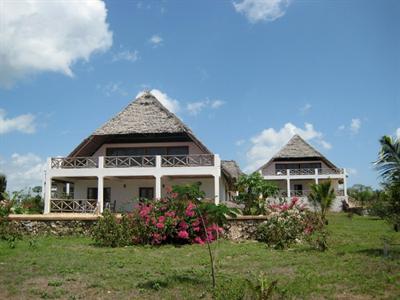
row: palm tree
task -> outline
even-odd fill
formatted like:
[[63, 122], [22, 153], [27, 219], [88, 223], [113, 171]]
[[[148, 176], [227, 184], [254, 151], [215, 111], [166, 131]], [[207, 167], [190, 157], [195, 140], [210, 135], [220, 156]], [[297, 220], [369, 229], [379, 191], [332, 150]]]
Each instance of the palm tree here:
[[381, 148], [378, 159], [375, 163], [376, 168], [383, 179], [387, 184], [392, 185], [400, 185], [400, 139], [391, 138], [390, 136], [383, 136], [380, 140]]
[[327, 212], [331, 207], [336, 196], [334, 191], [332, 187], [331, 188], [331, 183], [332, 182], [328, 181], [327, 182], [323, 182], [319, 184], [313, 184], [311, 187], [311, 192], [309, 196], [309, 199], [311, 202], [315, 207], [319, 207], [321, 214], [321, 219], [324, 220], [326, 219], [326, 214]]

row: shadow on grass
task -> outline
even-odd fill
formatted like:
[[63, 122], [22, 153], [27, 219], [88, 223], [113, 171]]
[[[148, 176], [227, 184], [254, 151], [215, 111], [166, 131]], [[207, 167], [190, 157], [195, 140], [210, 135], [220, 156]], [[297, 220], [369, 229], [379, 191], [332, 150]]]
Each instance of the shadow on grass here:
[[209, 282], [205, 280], [198, 277], [200, 276], [195, 276], [184, 274], [178, 275], [180, 274], [173, 274], [175, 275], [171, 275], [160, 278], [153, 279], [141, 282], [137, 284], [138, 289], [139, 288], [151, 290], [161, 290], [159, 289], [170, 287], [178, 283], [180, 284], [182, 283], [194, 285], [201, 285], [206, 284]]
[[368, 256], [374, 257], [378, 257], [394, 259], [399, 259], [400, 257], [400, 249], [388, 249], [387, 256], [384, 255], [384, 252], [382, 248], [373, 248], [371, 249], [365, 249], [356, 251], [355, 253], [364, 254]]

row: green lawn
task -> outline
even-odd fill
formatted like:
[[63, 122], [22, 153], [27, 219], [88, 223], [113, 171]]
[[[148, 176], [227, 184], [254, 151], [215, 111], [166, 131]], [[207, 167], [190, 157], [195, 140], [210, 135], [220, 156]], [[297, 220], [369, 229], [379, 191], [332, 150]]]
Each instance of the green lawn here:
[[[210, 285], [208, 253], [205, 246], [194, 245], [179, 247], [170, 246], [152, 247], [129, 247], [112, 249], [95, 247], [88, 238], [72, 237], [65, 238], [41, 237], [30, 243], [28, 238], [18, 242], [15, 249], [10, 249], [6, 242], [0, 242], [0, 299], [23, 299], [46, 298], [77, 299], [187, 299], [212, 298]], [[342, 214], [330, 216], [329, 228], [331, 232], [330, 250], [324, 253], [312, 250], [306, 245], [299, 245], [292, 249], [283, 251], [267, 249], [264, 244], [253, 242], [235, 243], [227, 241], [220, 242], [218, 246], [218, 279], [221, 299], [231, 299], [246, 278], [255, 279], [261, 272], [265, 272], [270, 280], [278, 279], [278, 287], [274, 298], [353, 299], [395, 299], [400, 297], [400, 233], [395, 233], [382, 221], [366, 217], [355, 217], [351, 219]], [[394, 245], [389, 249], [389, 257], [383, 257], [382, 250], [382, 236], [392, 236]]]

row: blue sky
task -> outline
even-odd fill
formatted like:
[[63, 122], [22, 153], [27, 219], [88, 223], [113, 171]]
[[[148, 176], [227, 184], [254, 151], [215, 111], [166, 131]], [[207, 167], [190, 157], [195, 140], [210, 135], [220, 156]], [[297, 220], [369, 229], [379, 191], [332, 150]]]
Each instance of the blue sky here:
[[0, 32], [0, 170], [8, 175], [10, 190], [40, 183], [41, 169], [47, 156], [66, 155], [84, 138], [125, 106], [143, 89], [153, 89], [165, 104], [177, 113], [209, 148], [223, 158], [237, 160], [243, 169], [251, 171], [264, 162], [294, 133], [299, 133], [338, 166], [349, 168], [350, 184], [361, 183], [377, 187], [379, 182], [371, 163], [376, 159], [379, 139], [383, 134], [400, 135], [400, 1], [284, 1], [280, 0], [194, 1], [110, 1], [68, 2], [56, 1], [51, 4], [47, 1], [27, 4], [22, 0], [16, 5], [6, 0], [0, 0], [5, 8], [0, 12], [3, 22]]

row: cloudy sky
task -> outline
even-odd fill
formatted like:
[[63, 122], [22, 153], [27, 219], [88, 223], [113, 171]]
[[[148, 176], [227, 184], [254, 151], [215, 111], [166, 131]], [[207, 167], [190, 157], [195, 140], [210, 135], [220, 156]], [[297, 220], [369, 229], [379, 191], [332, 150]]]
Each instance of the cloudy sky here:
[[107, 1], [18, 1], [0, 0], [0, 172], [7, 173], [10, 190], [40, 184], [41, 173], [46, 157], [66, 155], [84, 138], [125, 106], [145, 89], [150, 89], [170, 109], [183, 119], [206, 145], [224, 159], [236, 159], [245, 171], [252, 171], [269, 159], [295, 132], [301, 135], [336, 164], [349, 170], [350, 182], [379, 186], [371, 163], [376, 159], [379, 139], [383, 134], [400, 135], [400, 1], [307, 1], [301, 0]]

